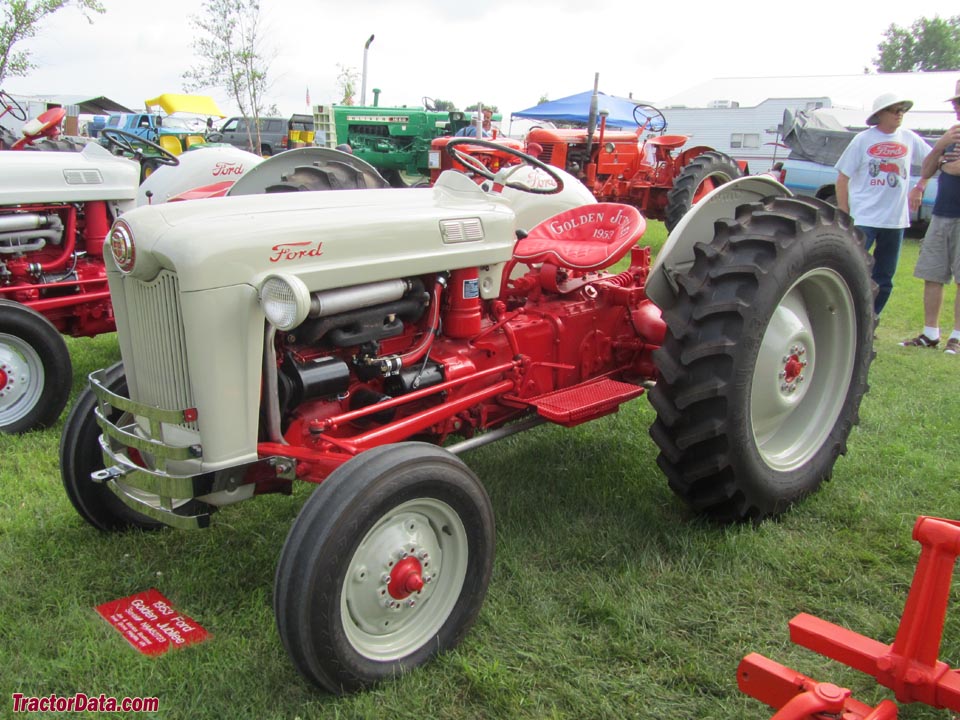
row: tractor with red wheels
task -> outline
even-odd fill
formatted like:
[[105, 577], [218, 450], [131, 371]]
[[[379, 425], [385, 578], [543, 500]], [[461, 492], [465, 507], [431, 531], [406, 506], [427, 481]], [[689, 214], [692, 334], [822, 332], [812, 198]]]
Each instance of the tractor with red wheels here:
[[[483, 140], [457, 137], [445, 146], [455, 160], [486, 179], [479, 184], [455, 170], [442, 173], [432, 187], [267, 194], [142, 206], [119, 217], [109, 232], [104, 258], [123, 362], [94, 372], [64, 425], [59, 460], [66, 494], [82, 519], [101, 531], [204, 528], [220, 508], [269, 493], [289, 493], [296, 480], [318, 485], [291, 526], [275, 575], [273, 605], [279, 636], [297, 670], [310, 682], [337, 693], [363, 688], [418, 666], [461, 641], [479, 613], [491, 577], [495, 534], [491, 504], [482, 483], [460, 457], [469, 450], [548, 422], [568, 428], [609, 415], [648, 391], [657, 417], [650, 430], [670, 487], [697, 512], [724, 521], [757, 520], [780, 513], [828, 479], [856, 420], [873, 354], [873, 294], [865, 251], [849, 216], [819, 200], [795, 198], [771, 178], [740, 178], [709, 193], [679, 222], [655, 261], [640, 241], [647, 222], [632, 204], [598, 202], [574, 176], [518, 150], [500, 147], [517, 161], [493, 172], [463, 152]], [[192, 562], [218, 564], [224, 558], [196, 556]]]
[[599, 113], [599, 129], [591, 121], [587, 129], [562, 129], [534, 128], [527, 135], [527, 144], [537, 144], [543, 161], [566, 170], [581, 179], [599, 201], [627, 203], [638, 208], [646, 218], [663, 221], [671, 231], [690, 207], [711, 190], [747, 172], [734, 159], [707, 146], [684, 147], [689, 139], [686, 135], [664, 135], [668, 123], [662, 112], [649, 105], [637, 104], [633, 112], [637, 128], [632, 131], [606, 129], [606, 114]]

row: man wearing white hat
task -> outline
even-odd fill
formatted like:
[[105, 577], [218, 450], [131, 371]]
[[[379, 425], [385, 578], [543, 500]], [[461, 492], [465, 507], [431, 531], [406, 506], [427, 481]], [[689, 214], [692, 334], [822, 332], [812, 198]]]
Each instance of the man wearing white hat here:
[[[920, 336], [900, 342], [902, 346], [936, 348], [940, 340], [939, 317], [943, 302], [944, 286], [953, 279], [959, 285], [954, 304], [954, 328], [946, 343], [945, 354], [960, 355], [960, 124], [956, 124], [939, 139], [923, 163], [918, 187], [924, 188], [928, 179], [939, 171], [938, 188], [930, 224], [926, 232], [914, 272], [914, 276], [924, 280], [924, 328]], [[952, 103], [957, 119], [960, 120], [960, 80], [958, 80], [954, 96], [946, 101]]]
[[923, 192], [907, 191], [911, 164], [922, 161], [931, 149], [917, 133], [901, 127], [904, 114], [912, 107], [913, 102], [893, 93], [886, 93], [875, 99], [872, 112], [866, 122], [871, 127], [855, 136], [836, 164], [838, 175], [836, 186], [838, 207], [852, 215], [855, 225], [866, 235], [866, 250], [873, 248], [874, 265], [872, 278], [879, 286], [874, 309], [879, 316], [891, 293], [904, 230], [910, 223], [910, 210], [919, 209]]

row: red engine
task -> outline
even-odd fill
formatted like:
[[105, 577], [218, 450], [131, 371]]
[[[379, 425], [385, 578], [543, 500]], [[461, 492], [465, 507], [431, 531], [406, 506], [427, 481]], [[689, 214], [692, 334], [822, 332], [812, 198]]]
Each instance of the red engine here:
[[113, 331], [115, 327], [103, 263], [102, 246], [112, 220], [105, 201], [93, 201], [81, 204], [20, 205], [13, 208], [0, 208], [0, 297], [26, 305], [45, 316], [60, 332], [74, 336], [90, 336]]
[[[555, 236], [540, 239], [545, 250], [521, 240], [514, 262], [506, 270], [499, 298], [482, 300], [477, 268], [391, 281], [402, 292], [392, 300], [312, 319], [276, 340], [282, 440], [260, 444], [261, 456], [280, 452], [275, 442], [285, 442], [281, 454], [299, 458], [299, 472], [310, 480], [322, 480], [333, 468], [365, 449], [414, 437], [440, 443], [452, 434], [470, 438], [476, 431], [492, 429], [533, 411], [542, 419], [569, 427], [616, 411], [620, 404], [643, 393], [642, 383], [656, 376], [651, 354], [661, 343], [666, 330], [658, 308], [645, 297], [651, 250], [635, 246], [636, 234], [624, 233], [615, 252], [620, 256], [632, 251], [630, 267], [617, 275], [598, 270], [595, 258], [576, 268], [572, 253], [564, 257], [562, 240]], [[333, 291], [317, 300], [335, 306], [342, 299]], [[630, 208], [624, 208], [633, 214], [634, 231], [643, 232], [643, 219]], [[609, 255], [598, 262], [604, 268], [617, 259]], [[597, 225], [588, 226], [593, 234], [608, 232]], [[585, 250], [590, 246], [581, 242], [568, 247]], [[380, 290], [381, 283], [369, 288], [371, 296]], [[623, 206], [597, 205], [592, 208], [619, 208]], [[259, 491], [273, 490], [267, 482]]]

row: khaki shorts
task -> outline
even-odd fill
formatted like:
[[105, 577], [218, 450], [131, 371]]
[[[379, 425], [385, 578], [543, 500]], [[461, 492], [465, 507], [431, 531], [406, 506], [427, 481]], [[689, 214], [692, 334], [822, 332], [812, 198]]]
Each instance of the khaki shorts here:
[[946, 284], [955, 279], [960, 285], [960, 218], [950, 218], [933, 215], [923, 240], [914, 272], [915, 277], [935, 283]]

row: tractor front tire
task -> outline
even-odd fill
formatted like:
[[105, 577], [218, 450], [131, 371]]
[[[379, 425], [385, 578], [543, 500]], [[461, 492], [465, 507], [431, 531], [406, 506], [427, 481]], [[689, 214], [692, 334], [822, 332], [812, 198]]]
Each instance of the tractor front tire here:
[[712, 242], [696, 244], [694, 265], [679, 280], [677, 301], [664, 317], [669, 330], [662, 347], [653, 354], [660, 376], [649, 398], [658, 415], [649, 432], [661, 450], [658, 461], [672, 489], [696, 511], [723, 521], [760, 520], [780, 513], [827, 481], [857, 419], [873, 354], [875, 285], [870, 280], [870, 260], [848, 214], [814, 198], [770, 198], [737, 208], [735, 219], [717, 221]]
[[702, 197], [715, 188], [743, 175], [735, 160], [725, 154], [714, 151], [707, 151], [693, 158], [681, 171], [674, 181], [673, 188], [667, 193], [667, 203], [664, 221], [668, 232], [672, 231], [682, 218]]
[[[62, 480], [68, 497], [79, 515], [92, 526], [102, 531], [118, 531], [136, 528], [144, 530], [154, 530], [163, 527], [161, 523], [133, 510], [123, 503], [105, 484], [94, 482], [91, 477], [92, 473], [105, 468], [99, 441], [100, 431], [94, 412], [98, 400], [88, 385], [81, 391], [65, 423], [60, 445], [60, 463]], [[105, 387], [115, 393], [125, 395], [127, 391], [127, 383], [122, 364], [117, 363], [106, 370]], [[115, 421], [121, 413], [115, 409], [110, 420]]]
[[54, 423], [67, 403], [72, 383], [72, 366], [67, 346], [61, 334], [44, 316], [25, 306], [9, 300], [0, 300], [0, 431], [13, 434], [46, 427]]
[[292, 526], [278, 563], [273, 604], [280, 637], [294, 665], [307, 680], [337, 694], [357, 690], [408, 671], [458, 644], [479, 614], [491, 575], [494, 551], [494, 524], [491, 504], [479, 480], [455, 455], [435, 446], [416, 441], [370, 449], [340, 466], [312, 493]]

